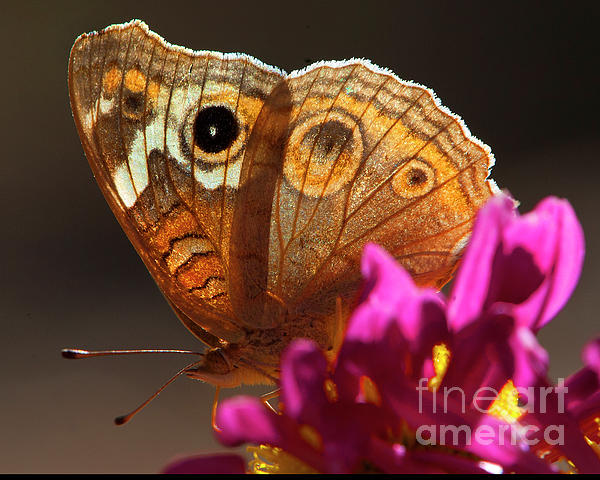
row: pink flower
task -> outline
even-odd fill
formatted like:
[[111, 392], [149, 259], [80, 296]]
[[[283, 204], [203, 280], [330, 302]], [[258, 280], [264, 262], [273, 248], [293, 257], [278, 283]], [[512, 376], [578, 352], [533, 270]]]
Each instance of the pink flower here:
[[[276, 457], [280, 451], [306, 468], [321, 472], [438, 472], [473, 473], [490, 471], [521, 472], [553, 472], [556, 459], [563, 455], [581, 472], [600, 472], [600, 460], [584, 436], [593, 442], [599, 440], [596, 420], [600, 414], [600, 342], [591, 343], [585, 350], [586, 367], [556, 389], [547, 379], [548, 356], [534, 334], [560, 310], [573, 291], [581, 270], [584, 248], [582, 230], [568, 202], [552, 198], [545, 199], [531, 213], [519, 217], [510, 198], [499, 195], [482, 208], [449, 301], [433, 289], [421, 289], [393, 258], [376, 245], [366, 245], [362, 262], [364, 289], [361, 302], [351, 317], [337, 361], [330, 366], [316, 344], [299, 338], [283, 354], [281, 364], [281, 413], [275, 413], [254, 397], [238, 397], [222, 402], [217, 412], [218, 438], [227, 447], [248, 443], [270, 445]], [[548, 457], [550, 446], [541, 433], [557, 425], [564, 425], [566, 443]], [[519, 392], [530, 408], [524, 413], [502, 397], [505, 390]], [[539, 409], [542, 387], [546, 387], [546, 409]], [[572, 392], [561, 411], [566, 387]]]
[[[535, 388], [523, 392], [523, 397], [530, 406], [527, 413], [520, 419], [524, 425], [536, 426], [536, 431], [528, 436], [537, 441], [534, 449], [548, 461], [552, 462], [565, 458], [575, 465], [578, 471], [588, 473], [599, 472], [598, 461], [600, 438], [600, 338], [596, 338], [585, 346], [583, 353], [584, 367], [557, 386], [553, 386], [545, 377], [538, 379]], [[564, 439], [559, 446], [548, 442], [543, 433], [551, 425], [562, 425]]]
[[448, 314], [454, 329], [460, 328], [480, 317], [482, 313], [510, 315], [518, 323], [536, 332], [556, 315], [569, 298], [578, 280], [584, 257], [584, 239], [582, 229], [569, 203], [565, 200], [549, 197], [540, 202], [530, 214], [518, 216], [512, 199], [503, 194], [491, 199], [477, 217], [472, 238], [463, 259], [448, 306]]

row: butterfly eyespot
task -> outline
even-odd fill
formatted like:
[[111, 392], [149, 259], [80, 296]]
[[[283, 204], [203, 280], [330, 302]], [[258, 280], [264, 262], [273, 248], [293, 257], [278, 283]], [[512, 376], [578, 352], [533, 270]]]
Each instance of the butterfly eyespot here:
[[123, 115], [133, 120], [139, 119], [141, 117], [144, 107], [144, 100], [143, 93], [129, 93], [124, 95], [123, 102], [123, 106], [122, 111]]
[[408, 174], [408, 178], [407, 178], [409, 186], [419, 186], [423, 184], [427, 181], [427, 174], [423, 170], [417, 169], [412, 169]]
[[143, 113], [145, 103], [146, 103], [145, 97], [147, 80], [146, 75], [136, 68], [132, 68], [126, 72], [123, 78], [123, 93], [122, 114], [126, 117], [133, 120], [137, 120], [141, 118]]
[[399, 170], [393, 178], [392, 183], [392, 187], [395, 193], [400, 196], [406, 198], [412, 198], [421, 196], [431, 191], [435, 184], [435, 171], [429, 164], [419, 159], [414, 159], [400, 166]]
[[213, 154], [221, 152], [229, 148], [238, 137], [240, 132], [240, 128], [237, 120], [232, 112], [226, 106], [211, 106], [201, 110], [196, 117], [193, 128], [194, 140], [194, 145], [204, 152]]
[[240, 164], [233, 169], [229, 169], [228, 174], [234, 183], [241, 166], [240, 160], [244, 151], [248, 133], [248, 123], [247, 114], [243, 108], [239, 108], [233, 113], [234, 108], [227, 104], [219, 103], [211, 103], [200, 106], [191, 106], [184, 115], [178, 130], [178, 145], [180, 152], [180, 164], [187, 171], [191, 170], [190, 166], [195, 163], [195, 170], [196, 180], [211, 189], [221, 184], [212, 181], [210, 175], [217, 168], [223, 168], [227, 162], [230, 167]]
[[352, 179], [361, 162], [363, 151], [362, 135], [355, 119], [340, 111], [332, 111], [312, 116], [296, 125], [289, 139], [284, 167], [284, 174], [288, 182], [297, 190], [308, 196], [318, 197], [331, 195], [339, 190]]

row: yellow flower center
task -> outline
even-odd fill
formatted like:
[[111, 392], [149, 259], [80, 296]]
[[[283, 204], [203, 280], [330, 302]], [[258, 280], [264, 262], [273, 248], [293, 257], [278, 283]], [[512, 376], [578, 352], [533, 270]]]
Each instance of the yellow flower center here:
[[445, 344], [440, 344], [433, 347], [432, 355], [434, 371], [435, 371], [435, 376], [430, 379], [428, 385], [429, 389], [433, 391], [439, 387], [444, 377], [449, 365], [451, 356], [450, 350], [446, 346]]
[[261, 445], [257, 446], [250, 446], [246, 448], [254, 456], [249, 464], [249, 472], [256, 474], [273, 474], [302, 473], [309, 474], [318, 472], [298, 459], [279, 448], [266, 445]]
[[512, 381], [510, 379], [504, 386], [492, 404], [488, 409], [488, 413], [508, 423], [514, 423], [525, 413], [525, 409], [518, 407], [518, 392]]

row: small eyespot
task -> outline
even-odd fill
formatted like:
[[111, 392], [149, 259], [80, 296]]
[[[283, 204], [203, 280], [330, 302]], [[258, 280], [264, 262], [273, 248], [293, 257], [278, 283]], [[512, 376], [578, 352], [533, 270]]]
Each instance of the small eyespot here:
[[151, 115], [158, 94], [156, 81], [151, 80], [148, 84], [148, 78], [137, 68], [132, 68], [126, 72], [122, 80], [122, 104], [121, 113], [128, 119], [136, 121], [142, 119], [144, 112], [144, 108], [147, 116]]
[[423, 170], [416, 168], [412, 168], [407, 175], [407, 180], [409, 185], [415, 187], [424, 184], [427, 180], [427, 174]]
[[198, 148], [207, 153], [218, 153], [230, 147], [239, 135], [240, 129], [238, 122], [232, 112], [226, 106], [210, 106], [200, 111], [195, 119], [193, 131], [194, 135], [194, 143]]
[[393, 178], [392, 183], [392, 187], [396, 194], [405, 198], [412, 198], [421, 196], [431, 191], [435, 184], [435, 170], [427, 163], [419, 159], [414, 159], [405, 164], [400, 166], [399, 170]]
[[144, 106], [144, 98], [142, 93], [126, 93], [123, 99], [123, 109], [122, 111], [123, 115], [133, 120], [139, 119], [142, 113]]

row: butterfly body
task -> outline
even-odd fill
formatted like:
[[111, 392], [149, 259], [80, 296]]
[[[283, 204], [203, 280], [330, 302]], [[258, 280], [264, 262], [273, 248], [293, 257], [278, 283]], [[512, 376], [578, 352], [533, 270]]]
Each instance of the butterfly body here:
[[72, 109], [88, 160], [109, 205], [175, 312], [191, 332], [210, 347], [203, 364], [188, 374], [221, 386], [275, 381], [280, 353], [293, 338], [308, 336], [333, 355], [338, 347], [344, 323], [360, 285], [359, 259], [362, 247], [370, 240], [381, 244], [397, 257], [420, 284], [440, 286], [449, 278], [468, 237], [475, 212], [497, 188], [487, 177], [492, 161], [490, 150], [471, 136], [459, 119], [440, 106], [430, 91], [361, 60], [317, 64], [290, 75], [244, 55], [192, 51], [167, 44], [141, 22], [135, 21], [79, 37], [71, 52], [69, 80]]

